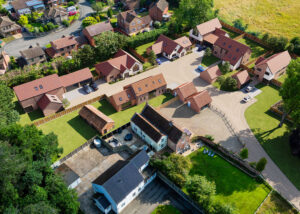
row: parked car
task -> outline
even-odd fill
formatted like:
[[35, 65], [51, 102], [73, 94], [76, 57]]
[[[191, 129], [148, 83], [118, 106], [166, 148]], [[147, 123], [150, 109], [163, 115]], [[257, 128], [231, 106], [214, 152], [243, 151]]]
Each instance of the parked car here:
[[92, 88], [88, 85], [83, 85], [83, 87], [84, 91], [88, 94], [92, 92], [93, 91]]
[[248, 94], [248, 96], [244, 97], [242, 101], [245, 103], [246, 103], [251, 100], [251, 98]]
[[201, 65], [199, 65], [197, 69], [201, 72], [207, 69], [205, 68], [207, 67], [205, 67]]
[[100, 148], [101, 146], [101, 140], [97, 138], [96, 137], [93, 141], [93, 142], [95, 146], [95, 147]]
[[125, 135], [124, 140], [127, 141], [131, 141], [133, 138], [133, 134], [129, 133]]
[[161, 63], [160, 59], [156, 59], [157, 64], [160, 65], [161, 65]]
[[76, 13], [76, 7], [75, 6], [71, 6], [67, 8], [67, 12], [75, 11]]
[[72, 16], [77, 14], [77, 11], [71, 11], [67, 13], [69, 14], [67, 15]]
[[254, 88], [250, 86], [247, 86], [245, 90], [247, 92], [251, 92]]
[[95, 91], [99, 90], [98, 89], [98, 88], [97, 84], [93, 81], [91, 82], [90, 82], [89, 86]]
[[199, 52], [206, 49], [208, 47], [204, 46], [199, 46], [197, 50]]
[[144, 8], [141, 8], [139, 11], [139, 13], [142, 13], [146, 11], [148, 9]]

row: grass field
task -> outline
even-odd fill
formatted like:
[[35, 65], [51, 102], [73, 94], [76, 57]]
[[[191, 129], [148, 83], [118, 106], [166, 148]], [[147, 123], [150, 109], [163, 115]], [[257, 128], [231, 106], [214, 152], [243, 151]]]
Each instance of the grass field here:
[[210, 56], [204, 56], [202, 60], [201, 64], [207, 67], [214, 63], [218, 62], [220, 59], [212, 55]]
[[[64, 149], [63, 153], [61, 157], [65, 156], [78, 147], [84, 143], [98, 133], [98, 132], [86, 123], [78, 114], [79, 110], [77, 110], [51, 121], [44, 124], [38, 127], [40, 129], [45, 133], [54, 132], [58, 137], [59, 145]], [[95, 106], [95, 107], [115, 121], [115, 129], [129, 122], [131, 118], [135, 112], [140, 112], [146, 103], [144, 103], [133, 107], [120, 112], [116, 112], [109, 102], [105, 100], [102, 100], [91, 105]], [[163, 103], [171, 99], [173, 96], [169, 94], [165, 94], [151, 99], [148, 103], [153, 106], [157, 107]]]
[[148, 43], [140, 46], [136, 48], [137, 53], [145, 57], [147, 48], [151, 46], [156, 42], [154, 41], [149, 43]]
[[237, 213], [244, 214], [254, 213], [258, 207], [266, 197], [270, 191], [269, 187], [262, 183], [259, 183], [254, 179], [250, 177], [220, 157], [216, 155], [213, 157], [208, 156], [207, 154], [203, 154], [203, 148], [202, 148], [188, 156], [192, 163], [192, 167], [190, 171], [190, 175], [202, 175], [206, 177], [209, 181], [215, 182], [216, 188], [216, 199], [221, 201], [227, 204], [230, 204], [236, 208]]
[[160, 205], [150, 214], [181, 214], [181, 212], [177, 209], [171, 205]]
[[300, 6], [300, 1], [296, 0], [231, 0], [214, 0], [215, 8], [220, 10], [219, 14], [221, 18], [229, 22], [231, 22], [236, 19], [241, 18], [245, 23], [249, 24], [249, 30], [254, 31], [268, 32], [275, 35], [281, 35], [290, 38], [297, 36], [299, 36], [300, 30], [299, 14]]
[[278, 126], [280, 118], [272, 113], [269, 109], [271, 105], [282, 99], [280, 98], [277, 88], [261, 84], [256, 87], [261, 88], [262, 93], [255, 97], [258, 101], [249, 107], [245, 112], [245, 116], [250, 127], [252, 131], [265, 150], [268, 154], [281, 170], [300, 191], [300, 159], [291, 155], [290, 147], [288, 143], [289, 132], [288, 131], [288, 127], [285, 123], [280, 129]]
[[246, 38], [242, 38], [237, 41], [239, 42], [246, 45], [250, 47], [252, 51], [249, 61], [250, 61], [257, 58], [263, 54], [267, 52], [268, 51], [257, 43], [250, 40]]

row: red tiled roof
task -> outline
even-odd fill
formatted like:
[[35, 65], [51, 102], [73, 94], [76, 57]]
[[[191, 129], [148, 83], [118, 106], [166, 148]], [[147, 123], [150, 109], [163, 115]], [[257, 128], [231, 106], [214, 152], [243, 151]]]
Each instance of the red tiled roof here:
[[181, 94], [184, 99], [185, 99], [192, 95], [193, 94], [197, 93], [197, 91], [193, 83], [194, 82], [188, 82], [186, 83], [185, 83], [177, 87], [177, 92]]
[[79, 70], [59, 77], [61, 82], [64, 87], [67, 87], [86, 80], [91, 79], [92, 79], [93, 76], [92, 75], [89, 68], [86, 68]]
[[52, 47], [57, 50], [63, 48], [73, 45], [74, 45], [78, 44], [74, 37], [72, 36], [66, 36], [68, 37], [63, 37], [54, 41], [51, 42]]
[[218, 40], [219, 36], [214, 34], [215, 33], [211, 33], [206, 35], [203, 37], [203, 41], [204, 40], [210, 43], [211, 44], [216, 44], [214, 43]]
[[132, 89], [127, 89], [125, 90], [124, 90], [118, 93], [111, 96], [111, 100], [112, 98], [116, 104], [117, 105], [121, 105], [128, 102], [132, 99], [134, 98], [134, 96], [131, 90]]
[[192, 44], [188, 37], [185, 36], [181, 37], [173, 41], [175, 42], [181, 46], [181, 47], [186, 48], [192, 46]]
[[232, 78], [235, 78], [238, 82], [241, 86], [242, 85], [250, 80], [250, 77], [247, 70], [242, 70], [244, 71], [240, 71], [232, 75]]
[[57, 74], [53, 74], [48, 76], [20, 85], [16, 86], [13, 89], [19, 101], [22, 101], [39, 95], [44, 94], [50, 91], [63, 87], [62, 82], [61, 84], [60, 79]]
[[201, 109], [201, 108], [208, 104], [209, 104], [213, 101], [212, 100], [207, 90], [206, 90], [199, 92], [193, 95], [189, 98], [186, 100], [195, 106], [198, 108], [196, 109], [195, 109], [198, 113]]
[[55, 95], [54, 95], [47, 94], [43, 95], [37, 103], [37, 104], [42, 111], [51, 103], [57, 103], [62, 104], [61, 100]]
[[218, 65], [214, 65], [216, 66], [210, 67], [202, 72], [201, 71], [200, 78], [202, 74], [203, 75], [204, 73], [208, 75], [208, 77], [212, 80], [222, 75], [221, 71], [220, 70]]
[[102, 22], [92, 25], [86, 27], [85, 30], [88, 34], [92, 37], [96, 36], [104, 32], [108, 31], [112, 31], [113, 29], [110, 23], [111, 22]]
[[206, 34], [214, 32], [217, 28], [222, 28], [222, 26], [218, 19], [219, 18], [214, 18], [216, 19], [213, 19], [204, 23], [198, 25], [197, 28], [197, 29], [202, 36], [206, 35]]

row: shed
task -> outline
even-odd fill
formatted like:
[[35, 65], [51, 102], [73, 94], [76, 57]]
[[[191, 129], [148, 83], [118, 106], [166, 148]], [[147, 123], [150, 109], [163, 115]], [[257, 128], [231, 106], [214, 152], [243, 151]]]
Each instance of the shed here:
[[206, 81], [206, 82], [211, 84], [212, 83], [216, 81], [218, 77], [222, 75], [222, 74], [218, 66], [219, 65], [215, 65], [215, 66], [210, 67], [202, 72], [201, 71], [200, 78], [202, 79]]
[[233, 76], [232, 74], [232, 78], [236, 79], [237, 81], [237, 85], [238, 89], [242, 88], [247, 84], [249, 83], [251, 79], [250, 75], [249, 75], [247, 70], [242, 70], [244, 71], [240, 71], [236, 73]]

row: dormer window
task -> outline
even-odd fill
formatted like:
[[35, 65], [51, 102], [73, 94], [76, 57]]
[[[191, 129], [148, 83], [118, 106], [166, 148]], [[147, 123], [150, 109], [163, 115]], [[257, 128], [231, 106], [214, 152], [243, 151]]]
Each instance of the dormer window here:
[[119, 97], [119, 101], [122, 101], [122, 97]]

